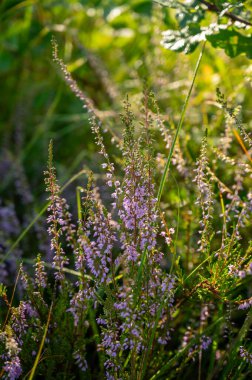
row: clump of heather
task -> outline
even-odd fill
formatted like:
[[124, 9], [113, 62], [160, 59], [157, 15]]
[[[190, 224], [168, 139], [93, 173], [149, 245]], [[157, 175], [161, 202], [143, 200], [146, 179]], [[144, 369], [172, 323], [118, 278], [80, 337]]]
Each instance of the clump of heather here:
[[[101, 136], [97, 137], [103, 148], [101, 152], [104, 159], [102, 166], [106, 173], [106, 183], [111, 192], [111, 203], [104, 206], [90, 172], [87, 186], [81, 190], [80, 205], [77, 222], [73, 225], [66, 201], [61, 194], [52, 160], [52, 143], [49, 148], [48, 169], [45, 173], [45, 180], [49, 194], [48, 219], [48, 233], [51, 238], [51, 248], [53, 256], [54, 281], [46, 272], [42, 257], [38, 254], [34, 269], [34, 280], [21, 267], [20, 272], [21, 280], [27, 299], [20, 302], [19, 307], [13, 307], [7, 300], [8, 317], [2, 333], [4, 335], [7, 327], [13, 332], [17, 346], [15, 362], [21, 364], [28, 346], [33, 341], [33, 356], [37, 356], [42, 330], [42, 323], [46, 321], [52, 301], [54, 305], [45, 343], [45, 351], [52, 352], [56, 340], [65, 340], [64, 348], [70, 355], [69, 371], [74, 369], [83, 374], [93, 370], [89, 352], [91, 346], [95, 344], [99, 365], [97, 370], [108, 379], [131, 376], [144, 376], [147, 370], [146, 364], [153, 354], [163, 350], [173, 336], [171, 324], [174, 311], [174, 292], [177, 276], [168, 273], [162, 266], [164, 242], [160, 236], [166, 236], [163, 230], [164, 224], [159, 217], [154, 180], [154, 163], [151, 138], [152, 119], [148, 113], [147, 103], [143, 105], [144, 119], [144, 127], [140, 136], [135, 135], [135, 120], [127, 100], [122, 118], [125, 127], [123, 148], [124, 166], [124, 178], [120, 180], [116, 178], [114, 164], [109, 161]], [[74, 267], [73, 274], [78, 276], [78, 281], [72, 282], [66, 278], [71, 262]], [[66, 342], [66, 335], [63, 329], [64, 320], [67, 321], [70, 341]], [[11, 370], [4, 361], [3, 370], [10, 377]], [[97, 332], [101, 335], [94, 340], [88, 336]], [[148, 102], [147, 91], [143, 98]], [[11, 378], [18, 378], [20, 374], [16, 369], [16, 377]], [[58, 318], [63, 313], [65, 314], [63, 319]], [[56, 331], [61, 330], [58, 338]], [[59, 358], [54, 363], [64, 360]]]
[[[173, 182], [168, 180], [161, 202], [157, 200], [158, 189], [156, 184], [162, 170], [164, 156], [155, 154], [155, 139], [158, 131], [165, 140], [166, 149], [171, 147], [172, 131], [166, 131], [153, 96], [145, 89], [137, 115], [126, 99], [121, 117], [123, 128], [120, 161], [113, 162], [106, 150], [102, 124], [92, 102], [84, 95], [58, 56], [57, 45], [54, 40], [54, 59], [63, 72], [66, 81], [76, 96], [83, 102], [101, 158], [100, 169], [103, 173], [103, 183], [110, 197], [105, 197], [91, 171], [77, 189], [77, 218], [72, 215], [57, 178], [53, 160], [53, 144], [49, 144], [49, 157], [45, 180], [48, 197], [47, 220], [52, 259], [51, 263], [38, 253], [32, 271], [24, 260], [21, 264], [13, 289], [0, 285], [1, 306], [0, 355], [0, 377], [13, 380], [31, 376], [39, 378], [114, 379], [191, 379], [197, 375], [197, 379], [244, 378], [249, 373], [251, 364], [249, 333], [252, 322], [250, 289], [248, 285], [252, 271], [251, 255], [252, 245], [249, 236], [252, 201], [250, 184], [252, 176], [251, 168], [247, 161], [247, 154], [238, 154], [233, 158], [231, 154], [234, 145], [242, 140], [235, 140], [229, 129], [237, 124], [237, 114], [221, 98], [222, 106], [228, 114], [220, 146], [212, 146], [207, 135], [203, 138], [197, 161], [186, 161], [181, 151], [183, 144], [175, 146], [171, 178], [175, 184], [177, 178], [184, 178], [186, 191], [192, 194], [189, 203], [181, 189], [180, 205], [176, 211], [169, 196]], [[16, 294], [17, 285], [22, 289], [22, 298], [18, 301]], [[247, 143], [249, 138], [244, 129], [238, 128]], [[223, 179], [222, 170], [232, 173]]]

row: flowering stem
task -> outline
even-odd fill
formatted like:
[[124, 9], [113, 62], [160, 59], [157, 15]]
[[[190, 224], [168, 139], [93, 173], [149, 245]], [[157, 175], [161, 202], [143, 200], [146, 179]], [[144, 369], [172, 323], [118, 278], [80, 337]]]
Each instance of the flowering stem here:
[[164, 187], [166, 179], [170, 166], [173, 153], [178, 137], [180, 131], [182, 126], [189, 101], [195, 81], [197, 75], [201, 60], [203, 55], [206, 42], [204, 42], [203, 45], [202, 49], [198, 58], [190, 88], [189, 89], [186, 99], [184, 103], [181, 115], [178, 126], [177, 127], [175, 135], [173, 139], [172, 143], [166, 163], [164, 171], [161, 180], [159, 188], [157, 197], [158, 199], [158, 204], [159, 206]]

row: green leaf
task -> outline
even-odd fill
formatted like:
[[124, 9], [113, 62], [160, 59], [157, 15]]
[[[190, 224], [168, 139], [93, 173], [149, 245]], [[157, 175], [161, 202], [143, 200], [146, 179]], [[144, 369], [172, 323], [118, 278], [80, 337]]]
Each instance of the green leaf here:
[[195, 50], [199, 43], [201, 41], [205, 39], [204, 36], [201, 35], [200, 28], [196, 27], [192, 27], [190, 30], [188, 27], [186, 27], [180, 31], [166, 30], [168, 31], [163, 32], [163, 38], [161, 43], [166, 49], [178, 52], [185, 52], [186, 54], [191, 53]]
[[179, 31], [168, 30], [163, 32], [163, 36], [162, 45], [167, 49], [179, 52], [183, 51], [185, 54], [192, 53], [201, 41], [206, 41], [207, 36], [214, 34], [219, 31], [227, 29], [227, 25], [221, 24], [212, 23], [207, 27], [200, 27], [195, 24], [186, 27]]
[[137, 13], [144, 15], [150, 16], [152, 12], [152, 9], [153, 5], [152, 0], [137, 0], [139, 1], [135, 1], [131, 6], [132, 10]]
[[173, 8], [175, 8], [175, 10], [178, 6], [178, 2], [175, 0], [154, 0], [155, 3], [156, 1], [156, 3], [166, 7]]
[[[201, 2], [197, 0], [182, 2], [170, 0], [157, 1], [159, 4], [175, 9], [175, 13], [178, 24], [178, 30], [168, 30], [163, 33], [162, 45], [167, 49], [178, 52], [192, 53], [200, 42], [207, 40], [215, 47], [219, 47], [224, 49], [227, 55], [234, 57], [244, 52], [250, 58], [252, 57], [251, 38], [248, 29], [244, 30], [244, 26], [249, 24], [246, 20], [247, 16], [246, 12], [248, 9], [244, 7], [243, 1], [237, 2], [218, 2], [215, 5], [209, 2], [209, 10], [212, 12], [208, 12]], [[209, 23], [208, 13], [215, 14], [215, 22]], [[236, 29], [230, 24], [230, 20], [236, 21]], [[237, 28], [242, 28], [244, 34], [238, 33]], [[210, 25], [206, 26], [207, 23]]]
[[226, 30], [222, 30], [217, 34], [207, 36], [207, 40], [209, 40], [212, 45], [216, 48], [223, 48], [228, 56], [232, 57], [232, 58], [237, 56], [242, 53], [246, 54], [248, 58], [252, 59], [252, 35], [245, 36], [238, 32], [234, 29], [228, 29]]

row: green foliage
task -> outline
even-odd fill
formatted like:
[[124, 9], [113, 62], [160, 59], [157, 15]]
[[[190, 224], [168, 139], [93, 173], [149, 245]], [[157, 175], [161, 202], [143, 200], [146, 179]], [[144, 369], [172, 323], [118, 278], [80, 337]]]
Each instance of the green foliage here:
[[[168, 30], [163, 33], [162, 45], [167, 49], [179, 52], [192, 53], [201, 41], [209, 41], [213, 47], [223, 48], [228, 56], [234, 57], [242, 53], [246, 54], [248, 58], [251, 58], [251, 45], [252, 41], [251, 30], [252, 24], [243, 17], [244, 14], [246, 16], [250, 9], [246, 1], [234, 2], [235, 1], [217, 2], [194, 0], [185, 2], [175, 1], [156, 1], [167, 7], [175, 9], [176, 13], [176, 17], [178, 24], [178, 30]], [[215, 13], [215, 18], [209, 16], [208, 11]]]
[[215, 35], [210, 35], [206, 38], [211, 42], [212, 46], [221, 48], [225, 50], [226, 54], [233, 58], [234, 57], [242, 53], [246, 54], [248, 58], [252, 59], [251, 44], [252, 40], [251, 36], [242, 35], [238, 31], [233, 28], [229, 28], [231, 29], [223, 30], [219, 33]]

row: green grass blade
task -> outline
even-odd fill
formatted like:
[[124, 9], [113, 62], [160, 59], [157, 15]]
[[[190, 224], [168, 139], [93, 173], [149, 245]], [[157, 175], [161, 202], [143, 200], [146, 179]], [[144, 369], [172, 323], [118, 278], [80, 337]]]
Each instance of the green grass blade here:
[[32, 380], [34, 377], [37, 366], [38, 366], [42, 351], [45, 341], [50, 322], [51, 316], [52, 311], [53, 303], [52, 303], [49, 310], [47, 321], [44, 332], [39, 348], [34, 364], [31, 370], [30, 376], [29, 376], [28, 380]]
[[174, 149], [182, 126], [188, 105], [189, 101], [198, 71], [203, 55], [206, 42], [204, 42], [202, 49], [198, 58], [193, 77], [187, 96], [183, 106], [181, 115], [178, 126], [177, 127], [175, 135], [172, 142], [171, 148], [168, 155], [164, 171], [161, 180], [159, 188], [157, 197], [159, 205], [163, 191], [167, 175], [169, 170]]

